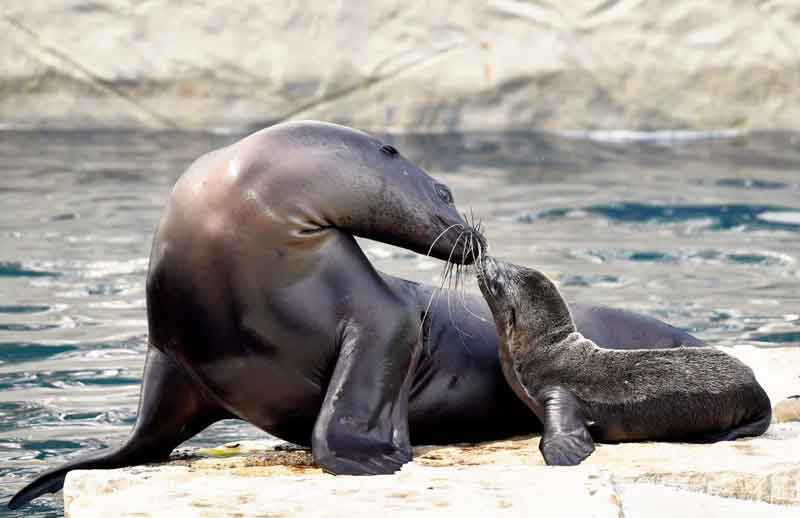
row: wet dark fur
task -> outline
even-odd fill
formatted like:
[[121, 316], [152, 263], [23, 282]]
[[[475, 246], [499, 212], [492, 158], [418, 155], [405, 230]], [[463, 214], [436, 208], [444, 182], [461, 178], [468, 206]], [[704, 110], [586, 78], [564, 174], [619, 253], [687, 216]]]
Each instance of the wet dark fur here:
[[705, 442], [759, 435], [767, 429], [771, 418], [771, 406], [768, 396], [756, 380], [751, 369], [737, 359], [713, 348], [644, 349], [619, 351], [601, 348], [578, 332], [567, 305], [555, 285], [542, 273], [532, 269], [500, 262], [484, 256], [478, 269], [480, 287], [491, 309], [500, 337], [500, 354], [506, 378], [514, 390], [544, 422], [543, 451], [549, 464], [577, 464], [593, 450], [592, 439], [611, 442], [655, 439]]

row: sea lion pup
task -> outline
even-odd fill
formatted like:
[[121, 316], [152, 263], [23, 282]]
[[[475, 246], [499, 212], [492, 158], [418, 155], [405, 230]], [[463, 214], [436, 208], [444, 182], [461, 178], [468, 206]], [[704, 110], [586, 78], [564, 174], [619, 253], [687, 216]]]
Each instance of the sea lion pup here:
[[530, 268], [501, 262], [484, 255], [476, 268], [480, 288], [492, 312], [499, 335], [499, 351], [503, 372], [513, 390], [544, 423], [540, 448], [547, 465], [577, 465], [594, 451], [594, 440], [605, 442], [653, 440], [678, 440], [690, 442], [708, 442], [760, 435], [768, 428], [771, 418], [771, 402], [749, 367], [724, 352], [708, 347], [697, 348], [649, 349], [619, 350], [603, 349], [577, 331], [568, 307], [555, 285], [543, 273]]

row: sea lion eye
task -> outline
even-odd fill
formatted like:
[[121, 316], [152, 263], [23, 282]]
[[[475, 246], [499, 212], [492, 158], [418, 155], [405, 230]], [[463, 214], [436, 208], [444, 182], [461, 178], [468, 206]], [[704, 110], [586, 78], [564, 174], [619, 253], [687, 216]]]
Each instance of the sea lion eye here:
[[436, 184], [435, 189], [437, 193], [444, 202], [448, 204], [453, 204], [454, 202], [453, 196], [449, 188], [442, 184]]
[[381, 146], [380, 151], [388, 156], [394, 156], [398, 154], [398, 153], [397, 149], [393, 146], [388, 144]]

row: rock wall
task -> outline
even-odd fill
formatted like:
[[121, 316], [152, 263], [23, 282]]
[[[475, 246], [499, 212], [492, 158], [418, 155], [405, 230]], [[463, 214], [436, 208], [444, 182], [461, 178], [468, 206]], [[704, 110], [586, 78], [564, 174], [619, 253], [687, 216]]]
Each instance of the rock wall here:
[[800, 3], [784, 1], [579, 0], [567, 3], [548, 0], [476, 0], [464, 1], [378, 0], [367, 3], [309, 1], [262, 2], [257, 0], [172, 2], [164, 0], [34, 0], [26, 2], [2, 2], [0, 59], [0, 125], [7, 127], [93, 128], [114, 127], [200, 129], [257, 127], [288, 118], [321, 118], [377, 131], [575, 130], [734, 129], [799, 129], [800, 117]]

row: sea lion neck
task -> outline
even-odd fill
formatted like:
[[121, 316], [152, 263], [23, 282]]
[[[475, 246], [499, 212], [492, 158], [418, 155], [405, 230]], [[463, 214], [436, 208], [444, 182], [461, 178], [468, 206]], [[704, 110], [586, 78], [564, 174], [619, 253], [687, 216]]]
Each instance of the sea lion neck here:
[[482, 258], [478, 272], [480, 289], [492, 311], [501, 340], [509, 343], [515, 342], [535, 344], [537, 349], [547, 348], [564, 340], [576, 330], [569, 308], [553, 282], [546, 276], [537, 270], [505, 262], [487, 256]]
[[420, 253], [428, 253], [437, 258], [465, 262], [466, 238], [461, 240], [461, 246], [451, 258], [450, 253], [457, 243], [458, 235], [469, 228], [455, 207], [449, 190], [403, 156], [402, 152], [363, 132], [331, 124], [312, 122], [285, 123], [257, 133], [236, 144], [235, 154], [241, 169], [242, 192], [248, 192], [274, 220], [278, 218], [292, 240], [303, 242], [321, 230], [332, 229], [402, 247]]
[[519, 316], [516, 323], [516, 332], [520, 338], [528, 340], [536, 344], [536, 348], [544, 350], [562, 342], [570, 335], [577, 331], [572, 318], [569, 308], [554, 282], [541, 272], [528, 268], [523, 268], [515, 278], [520, 298], [517, 302]]

